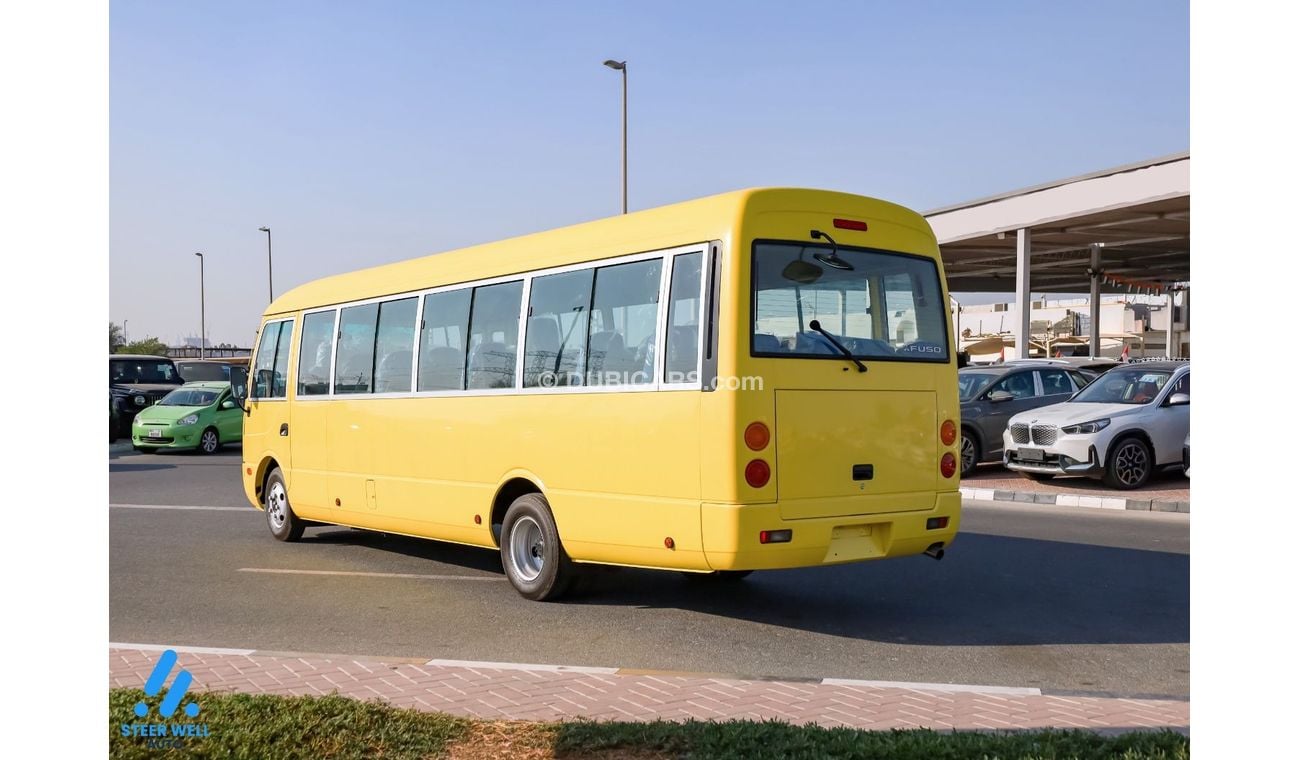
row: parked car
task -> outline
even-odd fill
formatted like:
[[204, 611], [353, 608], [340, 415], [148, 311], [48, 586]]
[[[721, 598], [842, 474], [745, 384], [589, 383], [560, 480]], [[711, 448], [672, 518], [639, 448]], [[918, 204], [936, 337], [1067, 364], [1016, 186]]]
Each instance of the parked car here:
[[131, 432], [132, 444], [137, 450], [154, 451], [161, 449], [196, 449], [207, 454], [216, 453], [224, 444], [242, 441], [243, 411], [233, 397], [230, 382], [197, 382], [185, 384], [174, 390], [157, 403], [136, 415]]
[[972, 473], [978, 463], [1001, 460], [1003, 433], [1010, 418], [1017, 413], [1066, 400], [1079, 389], [1087, 385], [1091, 379], [1086, 373], [1064, 366], [1035, 363], [1025, 364], [1010, 362], [989, 367], [967, 367], [958, 371], [961, 424], [961, 473], [964, 478]]
[[149, 355], [109, 354], [110, 390], [117, 413], [117, 437], [130, 437], [132, 420], [141, 411], [159, 401], [183, 382], [175, 365], [170, 358]]
[[1082, 371], [1092, 377], [1099, 375], [1123, 363], [1119, 360], [1102, 357], [1055, 357], [1048, 358], [1014, 359], [1004, 362], [1004, 364], [1027, 365], [1054, 365], [1070, 367]]
[[249, 357], [234, 357], [196, 360], [190, 359], [176, 361], [177, 369], [184, 382], [223, 381], [230, 382], [238, 394], [246, 385], [249, 361]]
[[1082, 475], [1103, 479], [1110, 486], [1126, 490], [1140, 487], [1161, 467], [1180, 463], [1180, 446], [1189, 437], [1190, 401], [1190, 364], [1181, 362], [1150, 362], [1113, 368], [1067, 401], [1013, 416], [1003, 436], [1004, 466], [1037, 480], [1061, 474]]
[[117, 403], [117, 397], [110, 388], [109, 397], [109, 442], [113, 444], [119, 437], [118, 433], [120, 429], [119, 414]]

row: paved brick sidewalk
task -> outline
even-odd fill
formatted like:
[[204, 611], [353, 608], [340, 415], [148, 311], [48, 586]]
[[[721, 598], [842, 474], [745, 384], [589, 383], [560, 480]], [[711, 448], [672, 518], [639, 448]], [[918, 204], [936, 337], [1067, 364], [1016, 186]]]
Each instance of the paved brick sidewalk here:
[[[1170, 728], [1189, 731], [1189, 702], [1173, 700], [1041, 695], [1034, 689], [882, 684], [868, 682], [747, 680], [696, 674], [671, 674], [598, 668], [577, 668], [420, 660], [177, 648], [180, 666], [193, 675], [192, 690], [282, 694], [338, 694], [364, 700], [379, 698], [394, 705], [473, 718], [552, 721], [583, 718], [596, 720], [775, 719], [791, 722], [871, 729], [1015, 729], [1053, 727], [1101, 730]], [[109, 646], [110, 686], [142, 688], [158, 659], [162, 648]]]

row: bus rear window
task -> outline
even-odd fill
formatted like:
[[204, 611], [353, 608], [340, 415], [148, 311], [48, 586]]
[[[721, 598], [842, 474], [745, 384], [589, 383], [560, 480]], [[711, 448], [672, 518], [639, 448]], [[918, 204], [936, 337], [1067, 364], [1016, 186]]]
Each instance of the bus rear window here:
[[868, 249], [781, 242], [757, 242], [753, 254], [753, 311], [751, 353], [756, 356], [789, 357], [841, 357], [840, 349], [810, 325], [814, 320], [857, 357], [876, 360], [948, 362], [949, 358], [946, 303], [934, 261], [925, 257]]

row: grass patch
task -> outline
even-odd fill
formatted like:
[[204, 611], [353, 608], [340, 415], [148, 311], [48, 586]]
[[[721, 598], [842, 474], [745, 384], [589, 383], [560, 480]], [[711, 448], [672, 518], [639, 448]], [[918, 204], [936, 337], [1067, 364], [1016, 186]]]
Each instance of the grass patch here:
[[[178, 710], [169, 721], [157, 715], [158, 698], [146, 700], [152, 709], [146, 719], [135, 716], [134, 705], [146, 697], [140, 689], [111, 689], [109, 694], [110, 756], [116, 758], [243, 758], [261, 760], [269, 758], [301, 759], [332, 758], [421, 758], [445, 756], [448, 745], [468, 732], [469, 721], [442, 714], [399, 709], [376, 702], [363, 702], [339, 696], [312, 697], [210, 693], [197, 693], [193, 695], [201, 705], [202, 713], [192, 720]], [[121, 736], [121, 725], [170, 722], [206, 724], [211, 731], [208, 737], [181, 739], [181, 747], [149, 747], [150, 738]]]
[[[566, 758], [577, 760], [696, 758], [845, 758], [905, 760], [1101, 760], [1187, 760], [1190, 740], [1174, 732], [1138, 732], [1108, 737], [1085, 731], [1039, 731], [1018, 733], [940, 732], [925, 730], [877, 732], [792, 725], [775, 721], [613, 723], [591, 722], [546, 723], [468, 720], [335, 696], [317, 697], [198, 693], [203, 712], [192, 721], [179, 712], [168, 722], [156, 715], [157, 699], [147, 700], [153, 709], [147, 719], [136, 718], [132, 708], [145, 697], [139, 689], [110, 689], [110, 755], [115, 758], [447, 758], [462, 760], [485, 758]], [[163, 722], [207, 724], [211, 733], [208, 737], [183, 739], [180, 746], [150, 747], [148, 737], [122, 737], [121, 724]]]

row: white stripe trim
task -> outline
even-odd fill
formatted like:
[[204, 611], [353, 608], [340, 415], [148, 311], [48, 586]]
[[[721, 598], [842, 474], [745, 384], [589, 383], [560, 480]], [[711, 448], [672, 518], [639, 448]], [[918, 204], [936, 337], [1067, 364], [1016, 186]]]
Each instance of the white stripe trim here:
[[109, 649], [127, 649], [147, 651], [158, 651], [173, 650], [179, 653], [183, 652], [199, 654], [233, 655], [246, 656], [252, 655], [256, 650], [248, 649], [219, 648], [215, 647], [177, 646], [130, 643], [121, 643], [109, 642]]
[[824, 685], [851, 686], [874, 688], [901, 688], [925, 691], [952, 692], [968, 692], [1026, 696], [1041, 696], [1041, 690], [1037, 688], [955, 684], [878, 681], [832, 678], [823, 678], [820, 683]]
[[475, 576], [440, 574], [415, 574], [353, 571], [314, 570], [271, 568], [238, 568], [239, 572], [278, 574], [287, 574], [366, 577], [464, 581], [492, 582], [505, 581], [506, 577], [486, 576]]
[[191, 505], [163, 505], [141, 504], [125, 504], [109, 503], [109, 508], [134, 509], [171, 510], [189, 511], [193, 510], [200, 511], [229, 511], [250, 512], [255, 511], [251, 505], [246, 507], [234, 507]]
[[516, 670], [533, 671], [580, 673], [612, 675], [617, 674], [618, 668], [582, 666], [535, 664], [457, 660], [446, 659], [433, 659], [426, 662], [425, 666], [458, 667], [476, 669]]

